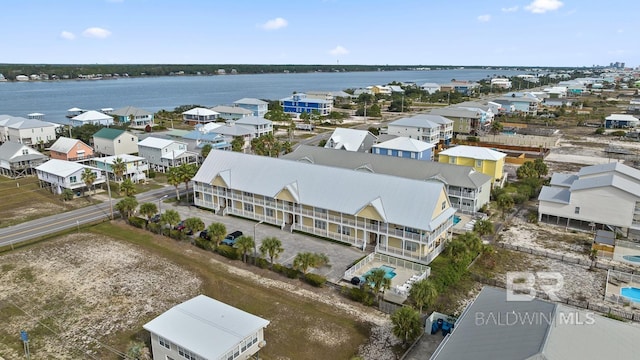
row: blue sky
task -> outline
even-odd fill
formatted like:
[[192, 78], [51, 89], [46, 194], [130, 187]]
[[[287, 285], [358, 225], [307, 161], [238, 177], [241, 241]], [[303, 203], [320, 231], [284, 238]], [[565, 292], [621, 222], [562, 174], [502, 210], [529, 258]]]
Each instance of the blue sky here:
[[580, 66], [605, 65], [618, 61], [634, 67], [640, 65], [640, 49], [638, 45], [640, 0], [470, 0], [448, 1], [418, 0], [187, 0], [4, 0], [2, 4], [3, 15], [0, 30], [3, 35], [0, 63], [64, 63], [201, 64], [391, 64], [533, 66]]

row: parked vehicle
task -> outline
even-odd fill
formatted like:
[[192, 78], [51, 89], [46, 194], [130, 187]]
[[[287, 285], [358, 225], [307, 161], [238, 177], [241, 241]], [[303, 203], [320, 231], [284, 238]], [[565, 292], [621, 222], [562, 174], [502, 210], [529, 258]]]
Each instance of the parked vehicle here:
[[225, 245], [232, 246], [236, 245], [235, 244], [236, 239], [242, 236], [244, 234], [240, 231], [234, 231], [226, 236], [222, 241], [221, 243]]
[[212, 240], [211, 239], [211, 237], [208, 233], [208, 230], [205, 229], [200, 232], [199, 237], [208, 241]]
[[161, 214], [156, 214], [149, 220], [153, 223], [158, 223], [160, 220]]
[[180, 221], [175, 227], [174, 225], [174, 230], [176, 230], [181, 231], [185, 229], [185, 226], [184, 221]]

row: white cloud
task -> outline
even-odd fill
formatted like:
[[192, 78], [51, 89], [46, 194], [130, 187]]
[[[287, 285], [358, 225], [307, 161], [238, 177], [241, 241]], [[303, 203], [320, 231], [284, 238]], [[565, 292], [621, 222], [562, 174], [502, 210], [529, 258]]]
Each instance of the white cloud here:
[[534, 0], [532, 3], [525, 7], [525, 9], [531, 12], [540, 14], [544, 13], [548, 11], [553, 11], [558, 9], [564, 5], [561, 1], [557, 0]]
[[109, 30], [97, 27], [91, 27], [83, 31], [82, 35], [86, 37], [93, 38], [98, 38], [103, 39], [108, 37], [112, 34]]
[[334, 56], [345, 55], [349, 53], [349, 51], [345, 48], [339, 45], [329, 51], [330, 54]]
[[624, 33], [624, 29], [619, 29], [618, 28], [617, 33]]
[[64, 39], [71, 40], [75, 39], [77, 37], [71, 32], [67, 31], [63, 31], [60, 33], [60, 37]]
[[274, 19], [269, 20], [260, 26], [261, 27], [266, 30], [274, 30], [286, 27], [288, 24], [287, 20], [279, 17]]
[[502, 8], [501, 11], [504, 12], [515, 12], [520, 8], [517, 6], [512, 6], [514, 7]]
[[481, 15], [477, 17], [477, 20], [481, 22], [489, 22], [491, 19], [491, 15], [485, 14], [487, 15]]

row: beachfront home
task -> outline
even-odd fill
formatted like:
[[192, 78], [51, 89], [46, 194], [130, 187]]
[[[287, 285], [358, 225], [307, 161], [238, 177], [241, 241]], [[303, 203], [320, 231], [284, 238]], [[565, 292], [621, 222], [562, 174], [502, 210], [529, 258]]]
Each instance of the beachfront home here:
[[93, 110], [89, 110], [71, 118], [69, 122], [72, 127], [78, 127], [87, 124], [109, 126], [114, 124], [114, 120], [112, 116]]
[[[55, 159], [51, 159], [35, 168], [42, 187], [46, 187], [56, 194], [61, 194], [66, 188], [76, 192], [95, 189], [95, 186], [106, 182], [106, 178], [102, 170], [94, 167], [84, 165], [80, 163]], [[97, 176], [89, 189], [81, 176], [86, 169], [89, 169]]]
[[324, 147], [327, 148], [341, 150], [363, 152], [369, 152], [371, 148], [377, 141], [377, 137], [367, 130], [362, 130], [346, 128], [336, 128], [327, 141]]
[[206, 124], [206, 123], [215, 122], [220, 114], [217, 112], [207, 108], [197, 107], [182, 113], [184, 122], [189, 125]]
[[299, 231], [331, 239], [364, 249], [367, 244], [375, 245], [377, 252], [424, 264], [430, 263], [443, 249], [452, 226], [455, 209], [451, 207], [443, 184], [439, 183], [317, 165], [296, 161], [224, 151], [213, 150], [206, 159], [193, 180], [195, 205], [213, 210], [218, 214], [239, 216], [279, 226], [286, 231]]
[[440, 85], [436, 83], [432, 83], [428, 82], [426, 83], [425, 83], [420, 86], [422, 90], [429, 94], [433, 94], [438, 91], [440, 91]]
[[102, 155], [110, 155], [133, 154], [138, 153], [138, 136], [124, 130], [109, 128], [102, 128], [92, 136], [93, 139], [94, 151]]
[[203, 132], [201, 127], [193, 130], [182, 136], [182, 140], [188, 144], [188, 148], [193, 149], [200, 149], [207, 145], [211, 145], [213, 149], [227, 150], [231, 150], [231, 144], [229, 139], [223, 135], [213, 132]]
[[528, 115], [536, 115], [538, 110], [539, 105], [542, 101], [541, 99], [530, 93], [511, 93], [499, 98], [493, 100], [493, 101], [502, 105], [506, 109], [512, 109], [512, 112], [520, 113]]
[[433, 149], [436, 145], [407, 137], [396, 137], [396, 138], [373, 145], [371, 152], [372, 154], [404, 158], [428, 161], [433, 160]]
[[472, 94], [479, 86], [479, 84], [474, 82], [462, 81], [455, 81], [455, 80], [450, 83], [440, 85], [440, 90], [444, 92], [457, 92], [467, 96]]
[[631, 167], [617, 162], [582, 167], [576, 174], [553, 173], [549, 186], [544, 186], [539, 194], [538, 215], [538, 220], [565, 226], [591, 229], [595, 227], [600, 229], [613, 228], [624, 234], [628, 234], [630, 230], [634, 232], [640, 231], [640, 170]]
[[344, 152], [337, 156], [333, 150], [327, 149], [321, 147], [301, 145], [295, 149], [292, 153], [283, 155], [283, 159], [293, 160], [308, 163], [343, 168], [358, 171], [391, 175], [417, 180], [441, 182], [445, 186], [451, 206], [465, 213], [478, 213], [482, 207], [489, 202], [491, 189], [491, 177], [482, 173], [475, 171], [472, 167], [455, 165], [428, 161], [416, 161], [408, 159], [391, 157], [359, 152]]
[[253, 138], [259, 137], [264, 135], [273, 134], [273, 128], [272, 121], [268, 120], [263, 117], [253, 116], [244, 117], [235, 121], [234, 124], [236, 126], [240, 126], [251, 129]]
[[[486, 360], [504, 359], [519, 360], [545, 359], [550, 360], [610, 358], [614, 354], [617, 359], [637, 359], [637, 340], [640, 336], [640, 328], [631, 324], [597, 314], [592, 311], [583, 310], [535, 298], [530, 298], [528, 294], [529, 289], [525, 286], [526, 295], [519, 295], [519, 300], [513, 300], [515, 290], [511, 291], [485, 286], [454, 323], [450, 333], [443, 340], [429, 359], [434, 360], [463, 359]], [[436, 336], [443, 338], [439, 330], [431, 336], [431, 322], [427, 321], [424, 337]], [[611, 347], [603, 344], [616, 344]]]
[[263, 117], [268, 111], [268, 102], [259, 99], [253, 98], [243, 98], [234, 102], [235, 106], [243, 108], [252, 111], [253, 113], [252, 115], [256, 117]]
[[28, 119], [21, 117], [17, 117], [6, 115], [0, 115], [0, 142], [10, 141], [22, 143], [29, 145], [39, 145], [48, 144], [56, 139], [57, 135], [57, 129], [60, 125], [48, 122], [32, 119]]
[[75, 161], [93, 158], [93, 148], [81, 141], [82, 140], [65, 137], [59, 137], [49, 149], [51, 158], [56, 159], [70, 161]]
[[[240, 125], [236, 125], [232, 120], [225, 123], [210, 123], [196, 126], [196, 130], [203, 134], [215, 134], [223, 136], [225, 140], [224, 142], [230, 146], [234, 138], [241, 138], [243, 141], [242, 151], [248, 151], [251, 147], [251, 141], [254, 137], [255, 132], [255, 128]], [[219, 139], [214, 137], [212, 140], [216, 139], [218, 142], [223, 143]]]
[[252, 359], [267, 344], [264, 340], [264, 329], [269, 325], [269, 321], [203, 295], [199, 295], [169, 309], [143, 326], [151, 335], [152, 354], [154, 359], [221, 360], [241, 360]]
[[11, 141], [5, 141], [0, 147], [0, 174], [10, 178], [17, 178], [32, 175], [36, 172], [33, 169], [48, 160], [46, 156], [34, 149], [24, 144]]
[[487, 130], [491, 120], [488, 117], [488, 112], [478, 108], [474, 109], [457, 107], [453, 106], [448, 106], [448, 107], [432, 109], [430, 112], [431, 115], [438, 115], [453, 121], [452, 128], [453, 133], [458, 134], [477, 135]]
[[228, 106], [221, 105], [210, 108], [215, 112], [219, 113], [218, 117], [219, 119], [230, 120], [234, 121], [240, 119], [244, 117], [253, 116], [253, 111], [241, 107], [233, 106]]
[[153, 127], [154, 123], [154, 114], [148, 111], [130, 106], [126, 107], [122, 108], [109, 112], [109, 116], [110, 115], [117, 117], [118, 123], [123, 124], [128, 124], [134, 128], [141, 128], [143, 129], [147, 126]]
[[289, 97], [281, 99], [280, 102], [284, 112], [287, 113], [294, 114], [311, 113], [315, 111], [322, 116], [328, 115], [333, 110], [333, 102], [328, 100], [313, 98], [309, 98], [303, 93], [296, 93]]
[[512, 87], [512, 81], [507, 78], [492, 78], [490, 82], [490, 84], [491, 88], [496, 87], [494, 88], [508, 89]]
[[94, 158], [91, 162], [92, 166], [105, 171], [108, 175], [110, 179], [116, 181], [121, 180], [120, 178], [116, 178], [116, 175], [113, 170], [113, 166], [114, 162], [122, 161], [125, 165], [125, 172], [121, 175], [123, 179], [128, 178], [135, 182], [146, 181], [146, 173], [149, 169], [148, 161], [143, 157], [126, 154], [122, 154], [120, 155]]
[[463, 145], [457, 145], [449, 148], [439, 153], [438, 158], [439, 162], [473, 167], [477, 171], [483, 173], [492, 177], [492, 183], [496, 186], [501, 186], [506, 179], [504, 168], [506, 154], [489, 148]]
[[193, 164], [198, 163], [199, 155], [188, 150], [185, 142], [153, 137], [148, 137], [138, 143], [139, 155], [147, 160], [149, 164], [154, 170], [162, 172], [167, 172], [169, 168], [179, 166], [183, 164]]
[[640, 124], [640, 120], [636, 117], [632, 115], [624, 114], [611, 114], [605, 118], [604, 124], [605, 128], [636, 128]]
[[434, 145], [441, 144], [447, 145], [452, 141], [454, 127], [453, 126], [454, 122], [447, 118], [439, 115], [429, 114], [421, 114], [415, 116], [402, 118], [389, 123], [387, 133], [390, 135], [407, 137], [429, 143]]

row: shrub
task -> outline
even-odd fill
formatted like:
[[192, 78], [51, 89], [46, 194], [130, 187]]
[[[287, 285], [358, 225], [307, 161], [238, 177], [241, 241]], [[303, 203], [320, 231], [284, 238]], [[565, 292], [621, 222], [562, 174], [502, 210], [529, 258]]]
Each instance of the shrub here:
[[365, 289], [357, 287], [352, 287], [354, 288], [344, 286], [342, 289], [342, 293], [348, 297], [352, 300], [362, 303], [365, 305], [369, 306], [373, 305], [374, 301], [374, 297], [372, 293]]
[[479, 142], [479, 138], [475, 136], [469, 136], [468, 138], [467, 136], [467, 141], [472, 143], [476, 143]]
[[609, 135], [613, 136], [622, 137], [626, 135], [626, 131], [622, 130], [618, 130], [610, 133]]
[[152, 179], [156, 177], [156, 172], [154, 170], [150, 169], [148, 171], [148, 178]]
[[595, 130], [595, 134], [600, 135], [604, 134], [605, 132], [605, 128], [601, 127], [600, 127]]
[[291, 268], [289, 268], [280, 264], [274, 264], [273, 267], [273, 271], [284, 275], [288, 277], [288, 278], [295, 279], [299, 277], [300, 273], [299, 271]]
[[214, 250], [214, 244], [210, 241], [199, 237], [195, 238], [195, 246], [205, 250], [212, 251]]
[[234, 248], [230, 246], [226, 245], [220, 245], [216, 248], [216, 252], [221, 255], [232, 260], [239, 260], [241, 254]]
[[256, 266], [261, 267], [259, 268], [265, 269], [269, 267], [270, 265], [269, 261], [263, 258], [257, 258], [256, 261]]
[[135, 227], [143, 229], [146, 227], [146, 223], [147, 223], [145, 219], [138, 217], [133, 216], [129, 218], [128, 217], [129, 224], [130, 224]]
[[326, 282], [326, 278], [323, 276], [316, 274], [312, 273], [308, 273], [304, 275], [303, 280], [309, 284], [315, 287], [322, 287]]

